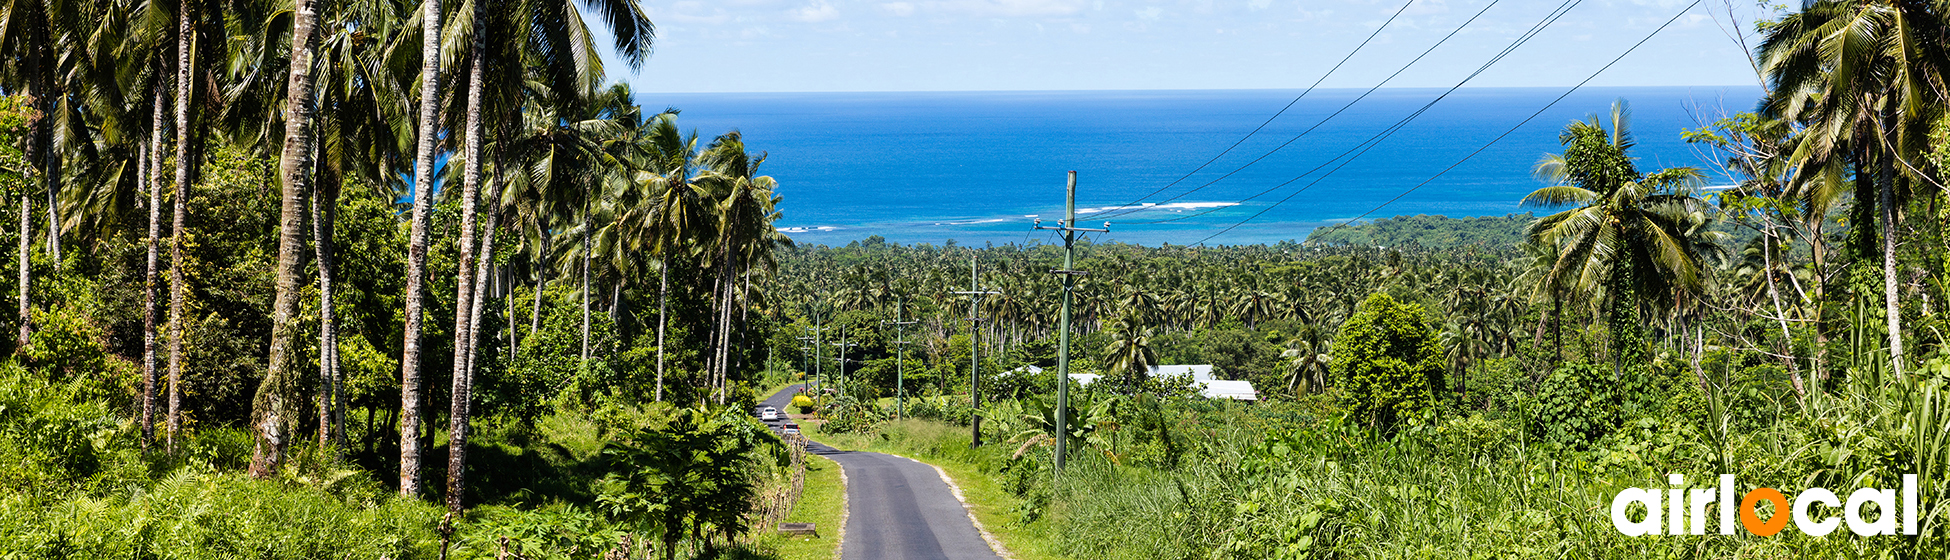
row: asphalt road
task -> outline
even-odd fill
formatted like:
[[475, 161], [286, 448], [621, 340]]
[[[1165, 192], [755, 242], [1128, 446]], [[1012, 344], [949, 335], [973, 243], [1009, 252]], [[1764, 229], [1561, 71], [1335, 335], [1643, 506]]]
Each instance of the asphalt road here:
[[[999, 560], [971, 523], [964, 508], [932, 466], [904, 458], [878, 453], [841, 451], [812, 441], [808, 450], [838, 462], [845, 472], [848, 515], [842, 545], [842, 560], [875, 560], [888, 559], [911, 560]], [[799, 386], [794, 385], [767, 399], [762, 406], [774, 406], [783, 413]]]

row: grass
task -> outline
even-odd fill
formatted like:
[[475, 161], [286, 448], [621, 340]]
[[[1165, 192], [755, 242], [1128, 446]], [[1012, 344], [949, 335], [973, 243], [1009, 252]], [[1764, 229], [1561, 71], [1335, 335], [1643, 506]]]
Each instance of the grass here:
[[[826, 458], [808, 454], [806, 463], [807, 471], [801, 499], [787, 519], [787, 523], [815, 523], [818, 531], [818, 536], [788, 536], [772, 533], [765, 538], [776, 550], [780, 560], [830, 560], [838, 557], [839, 531], [844, 508], [844, 487], [840, 479], [840, 468], [838, 464]], [[762, 528], [770, 532], [776, 528]]]
[[970, 439], [966, 429], [937, 421], [908, 419], [885, 424], [879, 435], [833, 434], [810, 434], [813, 439], [840, 449], [887, 453], [916, 459], [942, 468], [962, 491], [963, 497], [987, 531], [1000, 541], [1012, 557], [1018, 560], [1055, 560], [1067, 558], [1058, 552], [1056, 540], [1047, 521], [1021, 523], [1021, 501], [1004, 489], [999, 478], [1001, 463], [1007, 452], [1001, 442], [992, 442], [984, 448], [972, 450], [968, 447]]

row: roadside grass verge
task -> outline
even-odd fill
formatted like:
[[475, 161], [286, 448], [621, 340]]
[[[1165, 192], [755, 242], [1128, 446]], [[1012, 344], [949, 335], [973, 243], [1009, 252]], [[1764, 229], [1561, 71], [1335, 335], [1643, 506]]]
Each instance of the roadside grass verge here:
[[840, 477], [840, 466], [829, 459], [808, 453], [806, 461], [806, 478], [801, 499], [787, 519], [787, 523], [815, 523], [818, 536], [788, 536], [777, 533], [777, 527], [758, 528], [767, 534], [761, 547], [774, 548], [780, 560], [830, 560], [837, 558], [841, 517], [844, 512], [844, 489]]
[[1005, 546], [1010, 556], [1018, 560], [1057, 560], [1067, 558], [1058, 552], [1056, 539], [1046, 518], [1024, 524], [1022, 501], [1003, 489], [1001, 470], [1010, 448], [1003, 441], [991, 441], [981, 448], [971, 450], [969, 429], [937, 421], [909, 419], [885, 423], [875, 435], [808, 433], [815, 440], [840, 449], [887, 453], [919, 460], [941, 468], [953, 479], [984, 528]]

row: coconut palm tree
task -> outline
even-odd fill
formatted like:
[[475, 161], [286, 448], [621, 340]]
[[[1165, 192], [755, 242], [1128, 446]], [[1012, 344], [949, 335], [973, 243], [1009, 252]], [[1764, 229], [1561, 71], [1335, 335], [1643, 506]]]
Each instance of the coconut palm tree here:
[[1771, 27], [1760, 47], [1761, 68], [1774, 86], [1766, 106], [1767, 112], [1806, 124], [1786, 167], [1798, 169], [1793, 182], [1802, 191], [1834, 190], [1841, 182], [1839, 160], [1852, 160], [1856, 186], [1855, 249], [1865, 259], [1875, 243], [1868, 224], [1879, 223], [1885, 315], [1892, 371], [1902, 374], [1904, 357], [1896, 270], [1897, 216], [1908, 182], [1924, 180], [1918, 163], [1930, 148], [1932, 131], [1944, 112], [1944, 69], [1950, 65], [1950, 51], [1942, 32], [1946, 24], [1935, 4], [1886, 0], [1816, 1]]
[[410, 220], [405, 301], [405, 324], [401, 362], [401, 445], [399, 494], [411, 498], [417, 498], [421, 490], [420, 470], [421, 466], [420, 431], [422, 426], [421, 361], [422, 329], [430, 215], [433, 199], [436, 160], [440, 135], [441, 61], [441, 45], [443, 9], [441, 0], [422, 0], [418, 16], [422, 24], [421, 31], [417, 134]]
[[676, 127], [676, 112], [665, 112], [651, 120], [648, 165], [649, 175], [640, 182], [651, 194], [649, 211], [642, 214], [642, 228], [648, 235], [651, 253], [659, 259], [659, 293], [657, 338], [657, 375], [655, 399], [661, 403], [664, 394], [666, 332], [668, 324], [669, 269], [672, 259], [679, 257], [706, 226], [702, 200], [705, 194], [692, 180], [696, 164], [697, 138], [695, 132], [685, 135]]
[[1319, 336], [1320, 329], [1307, 328], [1302, 333], [1286, 343], [1280, 355], [1285, 361], [1287, 376], [1287, 391], [1296, 396], [1325, 389], [1328, 366], [1330, 358], [1326, 341]]
[[296, 386], [295, 379], [298, 292], [303, 238], [303, 197], [312, 193], [315, 150], [312, 117], [315, 107], [313, 64], [317, 39], [314, 29], [318, 20], [318, 0], [294, 0], [283, 148], [279, 171], [281, 178], [279, 238], [268, 367], [253, 400], [252, 425], [256, 435], [249, 472], [258, 479], [272, 475], [280, 465], [295, 416], [291, 407]]
[[1149, 368], [1158, 364], [1158, 356], [1151, 344], [1152, 331], [1141, 322], [1127, 315], [1112, 321], [1107, 328], [1111, 343], [1107, 349], [1108, 363], [1108, 375], [1114, 379], [1114, 383], [1127, 393], [1136, 391], [1149, 376]]
[[1680, 301], [1697, 297], [1706, 288], [1707, 260], [1724, 254], [1720, 241], [1726, 235], [1704, 229], [1706, 202], [1694, 194], [1702, 175], [1696, 168], [1671, 168], [1647, 174], [1637, 170], [1628, 154], [1633, 143], [1629, 128], [1629, 109], [1622, 100], [1614, 104], [1609, 115], [1570, 123], [1559, 136], [1566, 152], [1544, 156], [1536, 166], [1536, 176], [1556, 184], [1533, 191], [1522, 200], [1522, 206], [1551, 208], [1569, 206], [1574, 208], [1540, 218], [1529, 227], [1528, 236], [1536, 243], [1563, 247], [1545, 278], [1550, 285], [1602, 290], [1613, 339], [1612, 351], [1615, 373], [1621, 372], [1629, 347], [1636, 344], [1641, 308], [1670, 309]]
[[698, 156], [706, 171], [697, 180], [716, 202], [716, 240], [712, 247], [717, 263], [716, 285], [718, 322], [713, 369], [718, 388], [718, 404], [723, 404], [728, 387], [731, 327], [731, 307], [736, 299], [744, 299], [737, 295], [739, 280], [757, 267], [763, 269], [775, 268], [772, 247], [789, 244], [790, 240], [778, 232], [772, 224], [780, 217], [776, 209], [780, 199], [774, 193], [776, 183], [771, 177], [756, 175], [766, 155], [747, 153], [741, 134], [735, 131], [720, 136]]

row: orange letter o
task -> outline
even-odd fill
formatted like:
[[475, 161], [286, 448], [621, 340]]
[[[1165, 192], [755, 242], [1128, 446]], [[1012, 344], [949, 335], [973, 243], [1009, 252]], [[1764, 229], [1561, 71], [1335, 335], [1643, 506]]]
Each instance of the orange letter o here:
[[[1759, 488], [1744, 495], [1739, 511], [1740, 521], [1749, 532], [1759, 536], [1773, 536], [1785, 527], [1789, 518], [1788, 511], [1789, 503], [1784, 495], [1772, 488]], [[1776, 511], [1768, 521], [1764, 522], [1759, 520], [1755, 506], [1761, 500], [1767, 500], [1773, 503]]]

